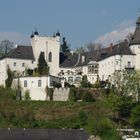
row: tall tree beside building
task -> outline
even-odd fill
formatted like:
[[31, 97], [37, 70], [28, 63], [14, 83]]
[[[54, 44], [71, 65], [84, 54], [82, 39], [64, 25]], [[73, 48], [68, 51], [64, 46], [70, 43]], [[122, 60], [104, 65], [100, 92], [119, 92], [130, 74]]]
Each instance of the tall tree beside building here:
[[46, 61], [45, 60], [44, 52], [41, 52], [39, 56], [38, 63], [38, 73], [41, 75], [48, 75], [49, 73], [49, 68]]
[[70, 52], [70, 51], [69, 47], [70, 45], [69, 46], [67, 42], [64, 36], [62, 39], [62, 42], [60, 50], [63, 54], [64, 53]]
[[12, 82], [14, 77], [14, 73], [11, 71], [9, 67], [8, 66], [7, 73], [7, 78], [5, 82], [6, 86], [6, 88], [11, 88]]

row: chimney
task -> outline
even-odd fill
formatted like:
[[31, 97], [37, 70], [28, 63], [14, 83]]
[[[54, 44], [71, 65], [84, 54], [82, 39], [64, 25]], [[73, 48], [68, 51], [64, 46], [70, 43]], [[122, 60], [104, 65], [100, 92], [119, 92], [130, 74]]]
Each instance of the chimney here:
[[82, 56], [82, 64], [85, 60], [85, 56]]

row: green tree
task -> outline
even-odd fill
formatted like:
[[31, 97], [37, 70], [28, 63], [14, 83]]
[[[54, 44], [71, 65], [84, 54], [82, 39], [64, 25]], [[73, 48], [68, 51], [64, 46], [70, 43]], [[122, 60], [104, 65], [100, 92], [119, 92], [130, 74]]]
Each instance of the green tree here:
[[70, 52], [70, 51], [69, 47], [70, 45], [69, 46], [67, 42], [64, 36], [62, 39], [62, 42], [60, 50], [63, 54], [64, 53]]
[[38, 63], [38, 71], [40, 75], [48, 75], [49, 73], [49, 68], [45, 60], [44, 52], [41, 52], [39, 56]]
[[139, 101], [140, 88], [139, 79], [140, 81], [140, 76], [139, 72], [135, 71], [132, 72], [128, 71], [123, 71], [119, 72], [119, 71], [115, 73], [113, 78], [114, 88], [110, 90], [111, 94], [109, 96], [108, 101], [110, 105], [112, 110], [114, 113], [114, 118], [116, 118], [116, 113], [120, 119], [120, 117], [128, 117], [130, 115], [130, 111], [133, 105], [133, 102], [135, 102]]
[[138, 71], [132, 71], [134, 72], [126, 71], [125, 70], [121, 72], [116, 72], [114, 75], [114, 79], [113, 77], [114, 81], [113, 80], [114, 84], [115, 89], [114, 87], [114, 89], [117, 94], [121, 96], [131, 96], [135, 101], [139, 101], [140, 87], [140, 82], [139, 84], [140, 76], [140, 72]]
[[14, 74], [10, 69], [8, 66], [7, 73], [7, 78], [5, 82], [6, 86], [6, 88], [10, 88], [11, 87], [14, 76]]
[[137, 128], [140, 128], [140, 104], [138, 105], [133, 109], [132, 110], [131, 114], [130, 121], [133, 126]]

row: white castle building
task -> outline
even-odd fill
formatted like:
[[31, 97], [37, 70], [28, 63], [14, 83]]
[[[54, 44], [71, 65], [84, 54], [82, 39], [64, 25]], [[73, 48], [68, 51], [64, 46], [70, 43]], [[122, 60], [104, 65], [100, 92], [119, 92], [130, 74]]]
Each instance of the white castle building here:
[[[7, 54], [7, 55], [0, 59], [0, 85], [5, 86], [5, 81], [7, 78], [7, 68], [9, 67], [11, 70], [20, 75], [21, 88], [25, 91], [26, 89], [31, 91], [31, 89], [38, 94], [34, 99], [38, 99], [42, 100], [46, 97], [43, 94], [41, 99], [38, 92], [41, 91], [45, 94], [45, 86], [51, 87], [53, 81], [60, 81], [60, 78], [71, 84], [74, 84], [78, 86], [80, 82], [83, 75], [87, 75], [89, 82], [94, 83], [98, 80], [103, 81], [107, 80], [113, 75], [115, 71], [119, 71], [125, 69], [130, 70], [136, 70], [140, 69], [140, 16], [136, 23], [136, 29], [134, 33], [132, 41], [130, 43], [126, 40], [114, 45], [112, 44], [108, 47], [89, 52], [79, 54], [75, 53], [70, 53], [64, 54], [60, 52], [60, 34], [58, 31], [55, 36], [49, 37], [44, 36], [40, 36], [36, 30], [31, 36], [31, 46], [25, 46], [19, 45]], [[49, 71], [50, 75], [47, 79], [39, 77], [29, 77], [26, 73], [27, 69], [34, 70], [36, 67], [37, 69], [38, 59], [41, 52], [44, 52], [46, 61], [49, 67]]]

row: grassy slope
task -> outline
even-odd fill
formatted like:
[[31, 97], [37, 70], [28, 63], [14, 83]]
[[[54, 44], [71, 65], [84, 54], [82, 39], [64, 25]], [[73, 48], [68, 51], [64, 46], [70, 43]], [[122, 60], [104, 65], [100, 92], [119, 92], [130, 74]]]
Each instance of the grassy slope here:
[[98, 101], [94, 102], [63, 102], [31, 101], [21, 101], [19, 102], [14, 99], [14, 96], [9, 95], [9, 91], [3, 91], [6, 93], [4, 93], [0, 89], [0, 127], [13, 127], [24, 128], [22, 127], [29, 128], [73, 128], [77, 129], [82, 128], [86, 129], [89, 133], [93, 134], [97, 134], [101, 136], [103, 140], [119, 140], [119, 139], [116, 135], [115, 126], [113, 122], [109, 119], [112, 114], [110, 110], [105, 105]]

